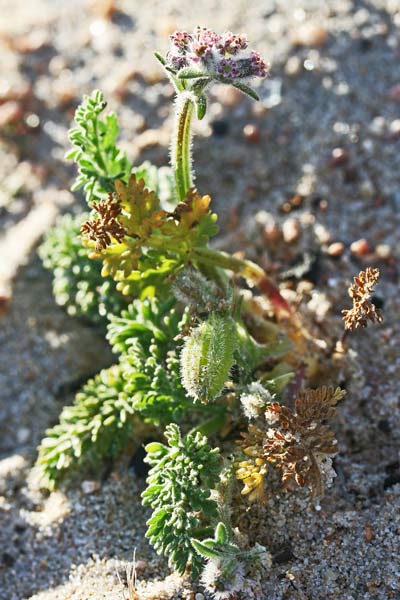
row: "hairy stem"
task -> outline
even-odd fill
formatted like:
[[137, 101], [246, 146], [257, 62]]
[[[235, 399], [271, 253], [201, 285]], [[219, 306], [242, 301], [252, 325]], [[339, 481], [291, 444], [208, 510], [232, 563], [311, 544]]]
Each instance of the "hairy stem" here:
[[268, 276], [261, 267], [250, 261], [245, 259], [240, 259], [227, 253], [209, 248], [201, 248], [194, 248], [194, 258], [200, 263], [209, 264], [231, 270], [254, 284], [268, 297], [274, 308], [277, 317], [288, 317], [292, 318], [294, 315], [292, 308], [282, 296], [277, 286]]
[[177, 99], [178, 107], [176, 117], [174, 138], [172, 144], [171, 163], [174, 173], [178, 201], [184, 200], [189, 190], [192, 186], [191, 161], [191, 125], [194, 109], [194, 103], [191, 97], [187, 94], [183, 94]]

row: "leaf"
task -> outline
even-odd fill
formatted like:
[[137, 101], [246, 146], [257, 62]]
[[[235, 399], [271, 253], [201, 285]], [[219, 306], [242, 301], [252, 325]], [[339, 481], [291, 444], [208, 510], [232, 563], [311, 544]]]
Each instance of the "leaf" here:
[[116, 178], [127, 179], [131, 170], [131, 166], [124, 152], [115, 144], [119, 131], [119, 126], [116, 114], [110, 113], [101, 119], [101, 114], [108, 105], [100, 91], [96, 90], [89, 96], [85, 96], [82, 103], [78, 107], [75, 113], [75, 121], [77, 126], [72, 128], [69, 132], [69, 138], [74, 148], [66, 154], [67, 160], [73, 160], [78, 166], [78, 176], [72, 188], [73, 191], [83, 187], [85, 191], [87, 201], [90, 206], [96, 200], [100, 200], [114, 189], [113, 183]]
[[165, 219], [166, 212], [159, 209], [159, 201], [154, 193], [145, 188], [145, 183], [143, 179], [137, 180], [136, 175], [132, 174], [127, 185], [122, 181], [119, 180], [115, 182], [115, 188], [120, 205], [123, 211], [123, 215], [119, 220], [121, 224], [127, 232], [128, 236], [145, 240], [152, 234], [153, 230], [160, 227]]
[[204, 78], [208, 78], [207, 73], [191, 67], [184, 67], [178, 71], [177, 75], [179, 79], [185, 79]]
[[204, 93], [196, 97], [197, 116], [199, 120], [203, 119], [206, 113], [207, 107], [207, 99]]
[[220, 522], [219, 522], [215, 530], [215, 539], [218, 544], [223, 544], [227, 542], [229, 538], [228, 532], [226, 527], [224, 523]]
[[230, 83], [239, 90], [253, 99], [257, 101], [261, 99], [259, 97], [258, 95], [252, 88], [241, 82], [233, 82], [229, 81], [229, 83]]
[[[201, 556], [205, 558], [218, 558], [221, 556], [221, 552], [209, 547], [205, 542], [202, 542], [192, 537], [191, 542], [193, 547], [196, 551]], [[214, 542], [213, 540], [210, 541]]]
[[154, 50], [154, 55], [159, 62], [160, 62], [162, 66], [165, 66], [166, 64], [166, 60], [159, 52], [155, 51]]

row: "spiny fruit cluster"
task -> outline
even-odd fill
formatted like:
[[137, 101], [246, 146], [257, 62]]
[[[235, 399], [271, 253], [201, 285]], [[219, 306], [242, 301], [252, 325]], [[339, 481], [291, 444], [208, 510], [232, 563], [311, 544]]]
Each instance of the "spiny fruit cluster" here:
[[[294, 483], [310, 487], [318, 495], [333, 476], [330, 461], [338, 446], [326, 421], [334, 416], [334, 406], [344, 394], [334, 387], [299, 392], [293, 411], [283, 404], [287, 388], [307, 349], [296, 315], [261, 268], [247, 260], [210, 248], [209, 239], [217, 233], [216, 216], [210, 210], [210, 196], [200, 194], [193, 186], [190, 129], [194, 107], [201, 119], [206, 109], [204, 91], [212, 80], [233, 84], [253, 98], [257, 94], [242, 79], [266, 75], [266, 65], [255, 52], [249, 51], [244, 37], [198, 29], [192, 34], [178, 32], [171, 36], [172, 48], [166, 58], [157, 54], [178, 95], [171, 169], [155, 167], [147, 163], [134, 169], [116, 145], [119, 124], [114, 114], [103, 116], [106, 104], [100, 91], [86, 98], [75, 114], [77, 126], [69, 134], [74, 147], [68, 157], [77, 163], [79, 173], [75, 189], [83, 186], [91, 215], [65, 219], [48, 237], [40, 252], [47, 266], [54, 271], [56, 299], [77, 314], [94, 313], [96, 321], [108, 314], [108, 340], [118, 357], [116, 363], [90, 380], [77, 395], [74, 404], [63, 409], [59, 424], [48, 431], [39, 449], [38, 468], [43, 484], [52, 489], [79, 468], [98, 473], [104, 462], [153, 438], [147, 446], [147, 461], [151, 467], [142, 501], [153, 509], [146, 532], [157, 551], [167, 555], [170, 565], [182, 573], [189, 569], [217, 600], [245, 591], [256, 569], [269, 565], [267, 549], [257, 544], [253, 547], [239, 534], [231, 510], [241, 493], [251, 501], [264, 499], [270, 466], [278, 472], [286, 489]], [[271, 310], [268, 317], [259, 316], [255, 327], [244, 290], [231, 280], [232, 271], [267, 295]], [[302, 356], [295, 345], [302, 339]], [[164, 427], [167, 444], [162, 443]]]

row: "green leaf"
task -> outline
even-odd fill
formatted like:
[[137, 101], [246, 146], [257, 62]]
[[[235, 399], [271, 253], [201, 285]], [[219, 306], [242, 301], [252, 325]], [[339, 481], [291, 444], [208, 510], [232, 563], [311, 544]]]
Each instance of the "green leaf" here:
[[166, 60], [159, 52], [155, 51], [154, 50], [154, 55], [159, 62], [160, 62], [162, 66], [165, 66], [166, 64]]
[[191, 544], [198, 554], [204, 558], [218, 558], [221, 556], [221, 552], [216, 550], [212, 548], [204, 542], [199, 541], [195, 538], [191, 538]]
[[191, 67], [184, 67], [178, 71], [177, 75], [179, 79], [189, 79], [208, 78], [207, 73]]
[[207, 107], [207, 99], [204, 93], [196, 97], [197, 116], [199, 120], [203, 119], [206, 113]]
[[229, 538], [228, 531], [224, 523], [220, 522], [219, 522], [215, 530], [215, 539], [218, 544], [223, 544], [227, 542]]
[[101, 115], [107, 105], [102, 93], [96, 89], [90, 96], [85, 96], [83, 101], [76, 111], [75, 118], [77, 126], [71, 129], [69, 133], [69, 138], [74, 148], [66, 154], [66, 159], [74, 161], [78, 166], [78, 177], [72, 188], [73, 191], [83, 187], [86, 193], [86, 199], [89, 205], [113, 191], [115, 179], [127, 180], [131, 170], [131, 166], [124, 152], [116, 146], [116, 141], [119, 131], [118, 118], [112, 113], [108, 114], [102, 120]]
[[257, 93], [252, 88], [241, 82], [231, 82], [230, 80], [229, 84], [230, 83], [236, 88], [253, 99], [257, 101], [260, 99]]

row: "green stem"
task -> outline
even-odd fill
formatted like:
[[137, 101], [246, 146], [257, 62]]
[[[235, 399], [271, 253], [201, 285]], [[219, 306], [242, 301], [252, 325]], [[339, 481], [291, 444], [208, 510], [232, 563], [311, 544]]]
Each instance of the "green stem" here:
[[195, 434], [193, 433], [199, 432], [205, 436], [209, 436], [217, 432], [220, 432], [225, 422], [226, 416], [226, 411], [224, 407], [221, 407], [224, 409], [219, 411], [216, 415], [207, 420], [202, 422], [196, 427], [190, 430], [190, 433]]
[[268, 276], [260, 266], [248, 260], [235, 257], [227, 253], [209, 248], [198, 247], [193, 249], [193, 259], [201, 263], [217, 266], [230, 270], [240, 275], [257, 286], [268, 298], [274, 307], [275, 313], [278, 318], [283, 316], [290, 317], [294, 316], [293, 310], [287, 302], [282, 296], [277, 286]]
[[192, 186], [191, 161], [191, 125], [194, 109], [194, 102], [188, 94], [182, 93], [177, 97], [178, 109], [176, 117], [175, 130], [172, 146], [171, 161], [174, 174], [178, 201], [183, 201], [186, 197], [189, 190]]
[[93, 118], [93, 126], [95, 142], [95, 146], [97, 150], [97, 157], [98, 163], [103, 170], [105, 176], [108, 176], [108, 171], [105, 159], [103, 157], [100, 146], [99, 141], [99, 134], [98, 129], [97, 118]]

